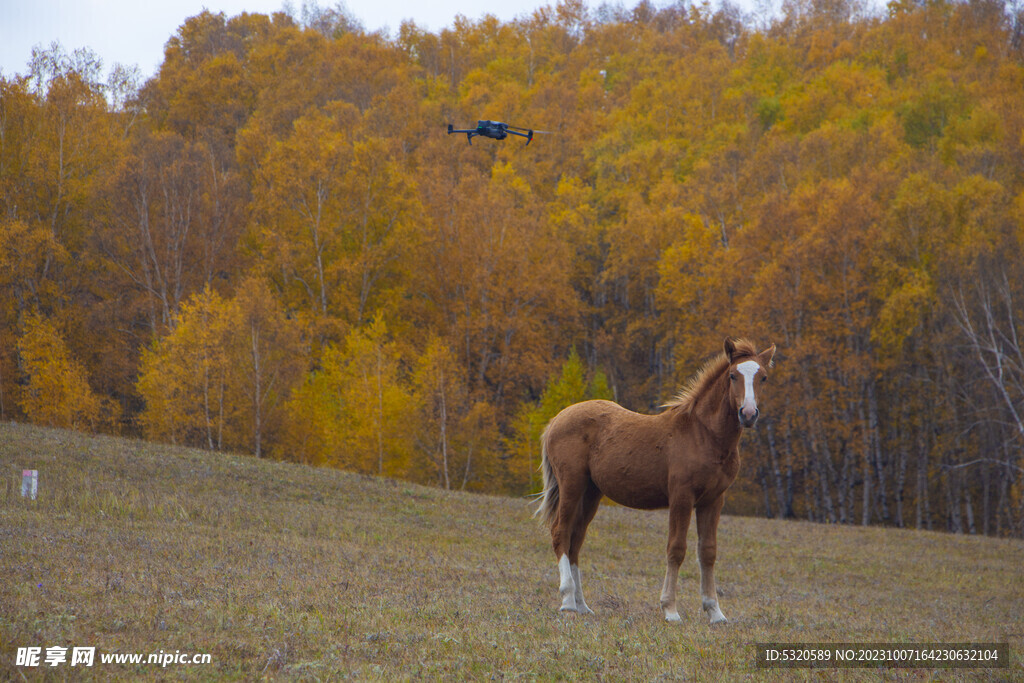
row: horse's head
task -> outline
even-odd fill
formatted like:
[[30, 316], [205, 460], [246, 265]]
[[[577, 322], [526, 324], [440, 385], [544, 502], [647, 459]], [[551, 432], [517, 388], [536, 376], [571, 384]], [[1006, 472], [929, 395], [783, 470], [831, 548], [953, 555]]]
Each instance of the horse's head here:
[[753, 346], [745, 342], [737, 342], [730, 338], [726, 338], [724, 346], [725, 353], [729, 360], [728, 376], [729, 382], [729, 396], [730, 404], [737, 414], [740, 424], [744, 427], [754, 427], [759, 415], [758, 403], [767, 380], [767, 369], [772, 366], [772, 359], [776, 349], [775, 344], [758, 354]]

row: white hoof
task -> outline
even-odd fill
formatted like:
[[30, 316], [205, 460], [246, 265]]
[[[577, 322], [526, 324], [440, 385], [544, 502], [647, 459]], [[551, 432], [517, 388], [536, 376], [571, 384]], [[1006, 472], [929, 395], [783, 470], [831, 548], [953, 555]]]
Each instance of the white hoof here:
[[721, 611], [719, 606], [716, 600], [702, 600], [702, 606], [703, 610], [710, 620], [710, 624], [715, 625], [713, 624], [727, 623], [727, 619]]
[[559, 592], [562, 597], [562, 603], [559, 611], [568, 611], [577, 612], [576, 587], [567, 555], [562, 555], [559, 560], [558, 566], [560, 578], [559, 588]]
[[581, 574], [578, 565], [571, 565], [571, 573], [575, 590], [575, 600], [578, 614], [585, 615], [594, 613], [586, 604], [583, 596]]
[[668, 622], [680, 622], [682, 621], [677, 611], [673, 610], [674, 611], [665, 611], [665, 620]]

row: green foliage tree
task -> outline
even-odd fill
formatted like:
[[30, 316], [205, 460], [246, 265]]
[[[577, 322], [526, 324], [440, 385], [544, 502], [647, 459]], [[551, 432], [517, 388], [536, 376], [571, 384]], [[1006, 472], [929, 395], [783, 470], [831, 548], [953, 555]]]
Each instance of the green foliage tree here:
[[612, 400], [613, 396], [606, 375], [599, 370], [588, 373], [574, 346], [570, 351], [558, 374], [550, 377], [538, 401], [521, 403], [513, 423], [513, 435], [507, 444], [516, 462], [513, 472], [520, 482], [529, 482], [530, 491], [536, 490], [540, 482], [536, 471], [540, 464], [540, 437], [548, 422], [563, 409], [578, 402], [594, 399]]

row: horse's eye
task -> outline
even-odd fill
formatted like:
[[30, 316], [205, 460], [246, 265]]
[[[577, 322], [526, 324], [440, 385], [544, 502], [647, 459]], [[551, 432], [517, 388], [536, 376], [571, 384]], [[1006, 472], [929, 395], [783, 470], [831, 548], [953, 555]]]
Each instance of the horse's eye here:
[[768, 379], [767, 376], [763, 376], [761, 379], [762, 383], [765, 383], [767, 380]]
[[735, 381], [736, 379], [736, 374], [734, 373], [730, 373], [729, 377], [731, 381]]

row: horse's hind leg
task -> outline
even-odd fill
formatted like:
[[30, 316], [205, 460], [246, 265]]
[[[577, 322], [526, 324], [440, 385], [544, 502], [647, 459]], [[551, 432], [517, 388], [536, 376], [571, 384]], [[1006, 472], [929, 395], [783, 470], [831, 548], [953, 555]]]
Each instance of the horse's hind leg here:
[[590, 481], [581, 501], [581, 507], [573, 529], [568, 555], [575, 588], [576, 611], [581, 614], [593, 614], [592, 610], [587, 606], [583, 595], [580, 570], [578, 564], [580, 551], [589, 525], [598, 511], [602, 494], [595, 484]]
[[701, 574], [701, 585], [702, 609], [709, 618], [711, 624], [723, 623], [727, 621], [720, 608], [718, 603], [713, 571], [717, 553], [717, 529], [724, 500], [724, 495], [720, 495], [716, 500], [705, 506], [696, 509], [696, 518], [698, 534], [698, 551]]
[[590, 479], [583, 466], [574, 463], [583, 463], [583, 458], [571, 459], [556, 469], [559, 491], [558, 506], [554, 523], [551, 528], [552, 544], [558, 563], [560, 581], [559, 590], [562, 600], [560, 611], [577, 611], [576, 593], [577, 589], [570, 556], [573, 534], [582, 511], [580, 506]]

